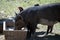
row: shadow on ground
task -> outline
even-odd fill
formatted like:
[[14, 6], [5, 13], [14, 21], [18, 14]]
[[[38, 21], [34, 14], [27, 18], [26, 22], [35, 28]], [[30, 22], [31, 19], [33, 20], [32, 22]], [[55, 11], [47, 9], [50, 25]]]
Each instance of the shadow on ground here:
[[[35, 36], [33, 39], [30, 40], [60, 40], [60, 35], [56, 34], [54, 35], [50, 35], [41, 37], [41, 35], [42, 35], [46, 32], [37, 32], [36, 31]], [[40, 35], [40, 37], [36, 36], [38, 35]], [[54, 34], [54, 33], [53, 32], [53, 34]]]

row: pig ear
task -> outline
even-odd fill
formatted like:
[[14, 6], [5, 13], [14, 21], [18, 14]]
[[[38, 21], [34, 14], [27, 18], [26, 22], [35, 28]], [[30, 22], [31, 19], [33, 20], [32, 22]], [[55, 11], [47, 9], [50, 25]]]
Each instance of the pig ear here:
[[35, 4], [34, 6], [39, 6], [39, 4]]
[[16, 11], [15, 14], [16, 15], [17, 15]]
[[21, 11], [19, 12], [23, 11], [23, 7], [19, 7], [17, 8]]

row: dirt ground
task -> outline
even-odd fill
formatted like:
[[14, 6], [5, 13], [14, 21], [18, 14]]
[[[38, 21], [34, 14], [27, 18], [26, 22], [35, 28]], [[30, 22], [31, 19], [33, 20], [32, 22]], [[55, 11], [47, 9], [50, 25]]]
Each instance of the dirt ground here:
[[40, 37], [45, 33], [43, 32], [37, 32], [36, 35], [41, 35], [39, 36], [33, 37], [35, 38], [31, 40], [60, 40], [60, 35], [56, 34], [55, 35], [51, 35]]
[[[44, 36], [45, 32], [46, 34], [47, 26], [45, 24], [44, 26], [39, 24], [38, 27], [40, 28], [36, 30], [35, 35], [35, 36], [30, 39], [32, 40], [60, 40], [60, 27], [58, 25], [60, 25], [60, 24], [56, 25], [55, 25], [53, 29], [52, 34], [48, 34], [48, 36]], [[0, 35], [0, 40], [5, 40], [5, 39], [4, 35]], [[56, 28], [56, 26], [57, 26], [57, 27]], [[34, 39], [32, 39], [32, 38], [33, 38]]]

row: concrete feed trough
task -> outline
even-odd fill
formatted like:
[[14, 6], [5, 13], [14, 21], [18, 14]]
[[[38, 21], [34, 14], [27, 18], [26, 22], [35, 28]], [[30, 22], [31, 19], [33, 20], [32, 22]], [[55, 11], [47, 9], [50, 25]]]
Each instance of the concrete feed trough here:
[[15, 30], [12, 28], [11, 30], [10, 28], [6, 29], [6, 26], [4, 21], [3, 33], [5, 36], [5, 40], [26, 40], [26, 36], [27, 32], [26, 30]]
[[26, 40], [26, 36], [27, 32], [28, 31], [18, 30], [11, 31], [6, 30], [3, 32], [5, 36], [5, 40]]

